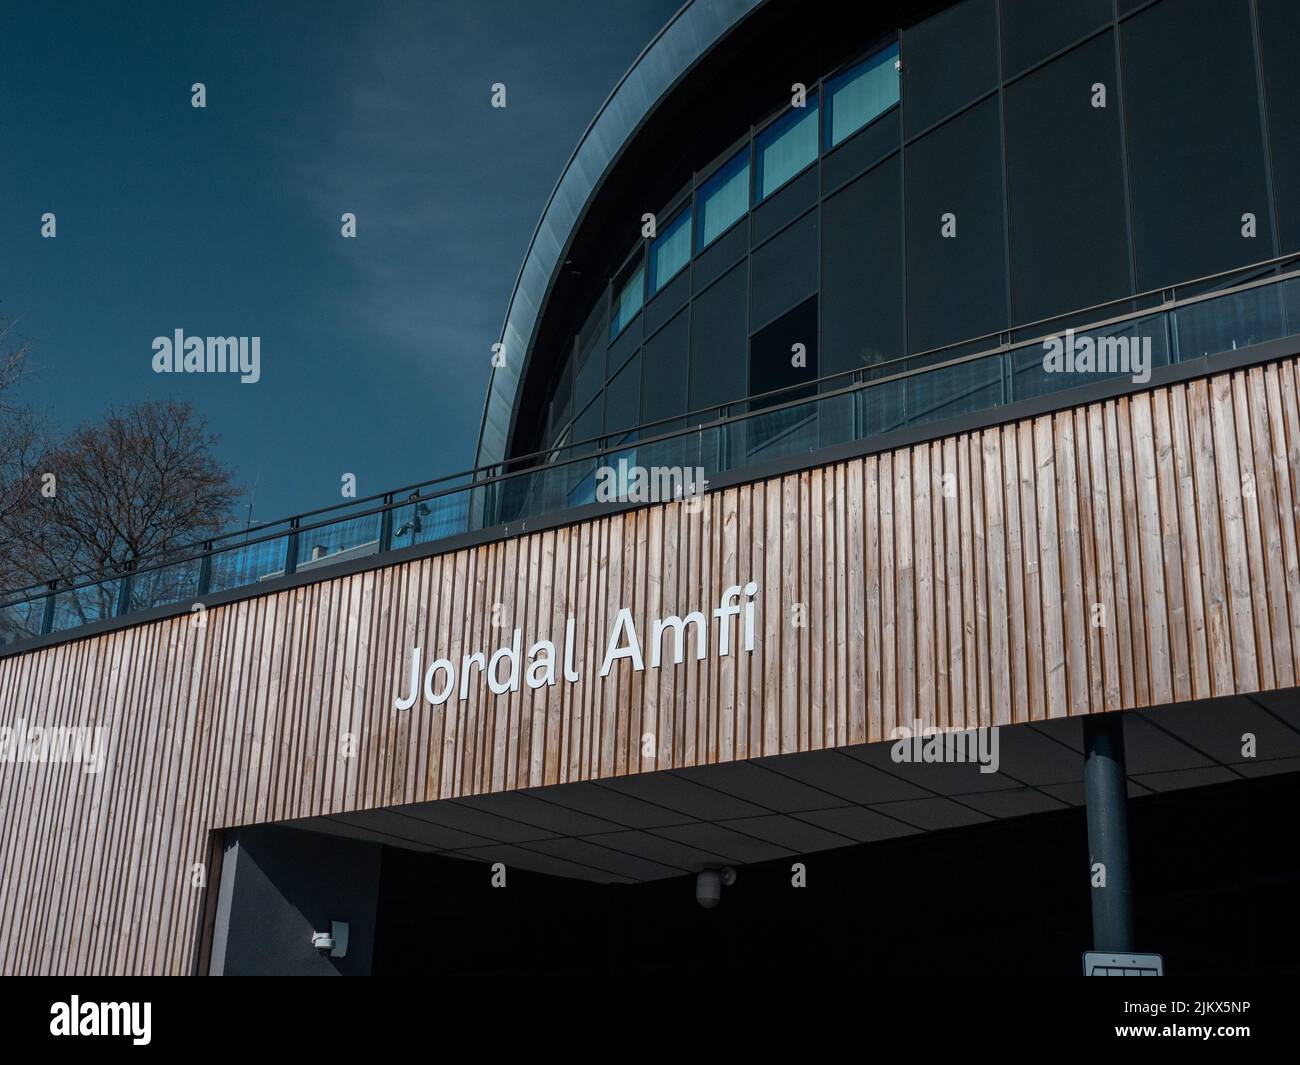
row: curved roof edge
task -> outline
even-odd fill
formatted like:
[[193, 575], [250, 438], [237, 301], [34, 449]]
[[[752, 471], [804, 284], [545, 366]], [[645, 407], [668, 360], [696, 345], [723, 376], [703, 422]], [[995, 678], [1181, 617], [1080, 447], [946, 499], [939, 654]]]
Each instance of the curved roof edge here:
[[766, 0], [687, 0], [627, 70], [585, 130], [552, 191], [533, 234], [515, 283], [499, 339], [505, 354], [504, 365], [494, 367], [487, 391], [476, 451], [475, 467], [503, 461], [516, 394], [529, 348], [561, 258], [603, 180], [627, 144], [682, 77], [727, 34]]

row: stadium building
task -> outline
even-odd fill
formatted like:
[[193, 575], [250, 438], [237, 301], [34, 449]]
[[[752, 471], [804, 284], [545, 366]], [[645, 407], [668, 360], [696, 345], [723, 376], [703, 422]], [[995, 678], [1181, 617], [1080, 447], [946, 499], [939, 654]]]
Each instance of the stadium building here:
[[6, 973], [668, 973], [693, 968], [963, 974], [1082, 973], [1084, 951], [1105, 971], [1296, 972], [1299, 869], [1289, 817], [1300, 793], [1300, 10], [1287, 0], [1023, 0], [817, 5], [781, 0], [690, 0], [645, 48], [582, 135], [539, 220], [505, 314], [473, 471], [237, 534], [109, 578], [67, 575], [0, 604], [0, 965]]

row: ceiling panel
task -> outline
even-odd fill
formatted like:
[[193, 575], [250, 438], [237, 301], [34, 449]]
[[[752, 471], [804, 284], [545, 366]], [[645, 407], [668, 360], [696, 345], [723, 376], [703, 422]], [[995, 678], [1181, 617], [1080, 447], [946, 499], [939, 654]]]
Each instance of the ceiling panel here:
[[459, 857], [482, 863], [503, 862], [508, 869], [515, 868], [557, 876], [607, 883], [633, 883], [638, 881], [634, 878], [551, 855], [506, 844], [497, 844], [488, 847], [468, 849], [456, 852], [447, 852], [448, 856]]
[[729, 827], [768, 841], [797, 853], [802, 853], [850, 845], [856, 842], [853, 838], [786, 815], [775, 814], [762, 817], [742, 819], [724, 823], [724, 827]]
[[680, 870], [697, 871], [725, 864], [730, 860], [726, 856], [652, 833], [632, 831], [589, 837], [589, 841], [598, 845], [614, 848], [666, 866], [670, 866]]
[[880, 811], [926, 831], [939, 830], [988, 821], [990, 817], [980, 812], [961, 805], [947, 798], [935, 797], [925, 799], [886, 804], [875, 807]]
[[840, 797], [822, 788], [813, 787], [751, 761], [738, 761], [679, 771], [675, 774], [750, 802], [756, 807], [770, 811], [787, 813], [842, 805], [843, 801]]
[[1213, 764], [1212, 760], [1181, 741], [1169, 732], [1138, 714], [1124, 714], [1124, 743], [1129, 774], [1140, 777], [1146, 774], [1207, 767]]
[[702, 786], [678, 774], [669, 772], [632, 775], [603, 781], [603, 786], [687, 815], [685, 819], [715, 820], [758, 815], [766, 812], [763, 808], [710, 788]]
[[1139, 782], [1156, 792], [1164, 792], [1231, 782], [1240, 778], [1237, 774], [1226, 768], [1218, 766], [1209, 766], [1199, 768], [1150, 774], [1145, 774], [1137, 778]]
[[520, 794], [533, 795], [544, 798], [548, 801], [610, 821], [627, 828], [649, 828], [682, 823], [686, 815], [633, 797], [619, 790], [598, 783], [579, 782], [556, 787], [530, 789]]
[[1256, 758], [1300, 757], [1300, 733], [1255, 702], [1243, 698], [1232, 700], [1212, 700], [1141, 712], [1140, 716], [1148, 717], [1151, 724], [1166, 728], [1180, 739], [1205, 753], [1218, 762], [1230, 763], [1243, 760], [1243, 733], [1254, 735]]
[[[777, 756], [758, 760], [758, 764], [831, 793], [846, 803], [861, 804], [924, 797], [925, 791], [845, 753], [844, 749], [831, 749], [824, 751]], [[838, 804], [821, 802], [816, 809]]]
[[690, 870], [686, 867], [678, 867], [669, 865], [578, 838], [558, 838], [531, 843], [526, 849], [615, 874], [639, 880], [650, 880], [681, 875]]
[[[982, 774], [977, 766], [894, 763], [890, 743], [856, 746], [389, 808], [287, 822], [292, 826], [483, 862], [502, 861], [509, 867], [600, 882], [635, 882], [691, 874], [703, 868], [777, 860], [828, 849], [1083, 805], [1083, 726], [1075, 717], [1004, 727], [998, 731], [999, 773]], [[1282, 772], [1300, 772], [1300, 739], [1297, 691], [1246, 698], [1233, 697], [1124, 714], [1130, 798]], [[1241, 732], [1255, 734], [1260, 758], [1241, 760]]]
[[919, 830], [877, 811], [857, 806], [850, 806], [829, 810], [809, 812], [801, 815], [802, 819], [862, 843], [916, 834]]
[[474, 800], [445, 800], [399, 807], [403, 814], [485, 838], [505, 842], [522, 842], [556, 835], [553, 831], [499, 816], [478, 808]]
[[474, 808], [544, 830], [547, 835], [588, 835], [598, 832], [613, 831], [623, 827], [615, 822], [574, 810], [569, 807], [517, 792], [501, 792], [476, 797], [467, 801]]
[[1002, 818], [1022, 816], [1066, 808], [1069, 804], [1046, 793], [1032, 788], [1024, 787], [964, 795], [960, 797], [961, 802], [991, 817]]
[[787, 856], [792, 852], [765, 839], [761, 839], [718, 824], [706, 822], [695, 822], [690, 824], [656, 829], [653, 833], [716, 854], [731, 863], [746, 864], [761, 862]]

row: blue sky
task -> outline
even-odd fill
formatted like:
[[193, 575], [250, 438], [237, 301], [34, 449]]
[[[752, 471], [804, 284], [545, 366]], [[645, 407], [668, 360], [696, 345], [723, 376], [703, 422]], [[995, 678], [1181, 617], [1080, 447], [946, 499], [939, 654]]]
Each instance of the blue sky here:
[[[6, 3], [0, 64], [0, 309], [31, 344], [34, 371], [20, 394], [64, 426], [98, 418], [110, 405], [166, 396], [192, 400], [221, 438], [220, 455], [255, 492], [253, 518], [267, 520], [339, 501], [340, 477], [353, 472], [361, 496], [470, 466], [492, 354], [514, 277], [541, 209], [577, 139], [623, 71], [679, 5], [679, 0], [499, 0], [476, 2], [52, 3]], [[207, 374], [154, 374], [151, 340], [179, 328], [192, 335], [261, 336], [262, 375], [257, 385]], [[345, 210], [357, 214], [357, 240], [342, 239], [339, 218]], [[489, 107], [493, 82], [507, 85], [507, 108]], [[57, 215], [57, 238], [41, 238], [41, 215]], [[206, 84], [207, 108], [191, 107], [192, 83]]]

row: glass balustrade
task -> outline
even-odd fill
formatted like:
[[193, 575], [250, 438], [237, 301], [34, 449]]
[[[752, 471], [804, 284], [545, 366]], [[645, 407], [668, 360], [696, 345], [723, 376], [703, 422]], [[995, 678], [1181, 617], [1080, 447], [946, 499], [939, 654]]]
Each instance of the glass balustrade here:
[[609, 438], [576, 442], [507, 467], [472, 472], [425, 485], [389, 502], [371, 500], [218, 539], [208, 552], [158, 564], [142, 561], [130, 575], [59, 581], [52, 595], [43, 584], [0, 601], [0, 645], [102, 622], [126, 612], [143, 611], [255, 585], [284, 575], [504, 525], [596, 502], [649, 500], [632, 489], [632, 469], [660, 471], [650, 479], [653, 498], [682, 493], [695, 479], [814, 453], [822, 448], [944, 420], [1101, 381], [1127, 377], [1139, 388], [1157, 367], [1213, 356], [1300, 332], [1300, 276], [1290, 275], [1232, 291], [1201, 296], [1094, 327], [1081, 326], [1024, 343], [983, 345], [985, 353], [954, 358], [952, 349], [869, 367], [820, 382], [821, 395], [783, 402], [780, 395], [766, 397], [760, 409], [747, 410], [747, 400], [697, 413], [667, 431], [650, 425]]

